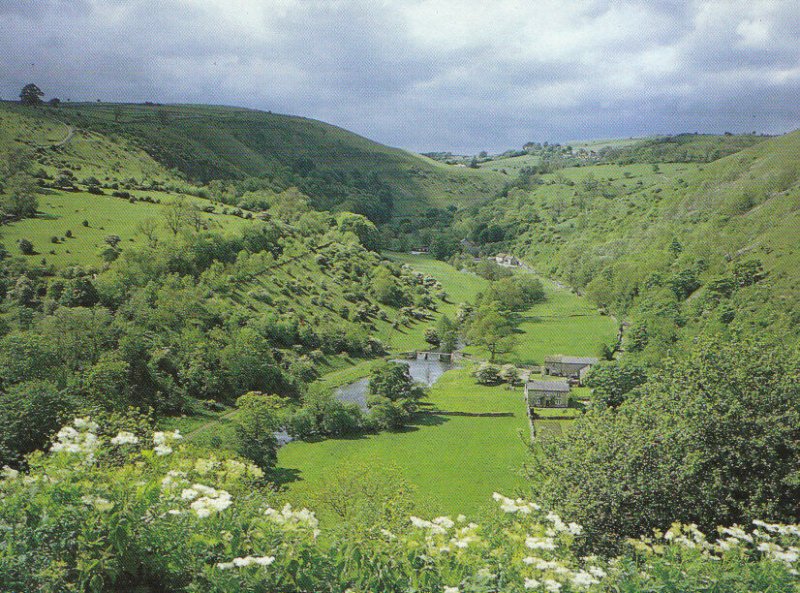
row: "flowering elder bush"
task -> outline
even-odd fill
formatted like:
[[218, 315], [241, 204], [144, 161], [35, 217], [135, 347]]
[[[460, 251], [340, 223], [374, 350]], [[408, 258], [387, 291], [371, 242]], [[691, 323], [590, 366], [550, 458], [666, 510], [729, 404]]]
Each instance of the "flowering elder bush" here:
[[631, 542], [630, 552], [609, 560], [575, 554], [584, 529], [531, 502], [495, 494], [496, 510], [477, 523], [462, 516], [427, 519], [414, 516], [390, 524], [354, 525], [323, 534], [313, 512], [280, 502], [276, 494], [262, 486], [264, 475], [258, 467], [232, 456], [212, 455], [182, 443], [179, 432], [136, 433], [124, 429], [110, 436], [88, 418], [80, 418], [60, 431], [48, 452], [30, 455], [28, 475], [6, 468], [0, 481], [0, 581], [3, 591], [119, 591], [142, 585], [158, 590], [210, 593], [321, 591], [363, 593], [370, 591], [452, 593], [526, 592], [559, 593], [585, 592], [798, 591], [799, 527], [757, 521], [750, 530], [734, 525], [708, 537], [693, 526], [675, 524], [668, 531]]

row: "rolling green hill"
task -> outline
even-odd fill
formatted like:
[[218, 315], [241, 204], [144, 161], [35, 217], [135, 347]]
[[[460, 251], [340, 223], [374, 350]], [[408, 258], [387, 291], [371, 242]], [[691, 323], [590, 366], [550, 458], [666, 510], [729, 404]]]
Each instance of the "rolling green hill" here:
[[797, 240], [800, 217], [800, 131], [762, 142], [711, 163], [604, 165], [569, 168], [535, 177], [530, 189], [514, 189], [482, 208], [474, 219], [461, 221], [475, 239], [493, 238], [490, 249], [519, 253], [543, 274], [560, 277], [587, 294], [599, 305], [636, 320], [643, 342], [630, 348], [653, 348], [661, 352], [687, 331], [691, 335], [706, 328], [725, 332], [744, 327], [796, 335], [798, 330], [800, 250]]
[[[99, 135], [139, 155], [143, 153], [155, 161], [194, 182], [205, 183], [214, 179], [237, 180], [257, 178], [270, 189], [281, 190], [294, 185], [314, 199], [318, 208], [356, 211], [381, 222], [393, 214], [408, 214], [434, 207], [468, 204], [495, 193], [504, 182], [500, 174], [451, 167], [403, 150], [387, 147], [337, 127], [314, 120], [240, 108], [184, 105], [106, 104], [101, 103], [65, 104], [57, 109], [42, 107], [34, 110], [6, 102], [0, 110], [4, 125], [14, 115], [36, 120], [38, 128], [50, 129], [50, 143], [73, 128], [85, 135]], [[145, 177], [162, 174], [154, 171], [142, 171], [127, 163], [129, 158], [120, 164], [120, 168]], [[110, 163], [113, 155], [98, 154], [97, 162]]]

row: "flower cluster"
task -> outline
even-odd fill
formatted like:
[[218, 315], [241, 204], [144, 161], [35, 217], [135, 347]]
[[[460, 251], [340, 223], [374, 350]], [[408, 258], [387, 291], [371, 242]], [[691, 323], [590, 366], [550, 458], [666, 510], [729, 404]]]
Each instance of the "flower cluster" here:
[[166, 432], [158, 431], [153, 434], [153, 440], [154, 446], [153, 451], [159, 456], [164, 456], [173, 453], [173, 449], [171, 445], [176, 441], [180, 440], [183, 438], [178, 429], [172, 432]]
[[280, 512], [272, 508], [267, 508], [264, 512], [265, 516], [271, 521], [281, 526], [285, 529], [308, 528], [314, 530], [314, 534], [317, 534], [318, 521], [314, 513], [304, 508], [296, 512], [288, 502]]
[[507, 497], [495, 491], [492, 496], [494, 500], [500, 504], [500, 508], [503, 512], [511, 514], [519, 513], [527, 515], [534, 511], [538, 511], [542, 508], [535, 503], [526, 501], [520, 498], [515, 500]]
[[185, 501], [192, 501], [190, 507], [199, 518], [205, 518], [215, 513], [219, 513], [228, 508], [232, 503], [232, 497], [226, 490], [218, 490], [214, 488], [200, 484], [194, 484], [189, 488], [185, 488], [181, 493], [181, 499]]
[[111, 439], [111, 444], [119, 446], [124, 445], [134, 445], [139, 444], [140, 440], [137, 436], [130, 432], [126, 431], [120, 431], [116, 436]]
[[265, 567], [271, 565], [275, 560], [275, 556], [261, 556], [259, 557], [248, 556], [244, 557], [238, 557], [229, 562], [225, 562], [217, 563], [216, 566], [219, 570], [229, 570], [235, 568], [243, 568], [253, 565], [261, 567]]
[[94, 461], [94, 454], [99, 444], [97, 435], [98, 425], [87, 418], [76, 418], [71, 425], [64, 426], [57, 434], [55, 441], [51, 446], [51, 452], [58, 453], [83, 454], [89, 462]]
[[796, 525], [773, 524], [755, 519], [756, 528], [749, 532], [740, 526], [719, 527], [718, 531], [721, 537], [712, 542], [693, 524], [686, 525], [675, 522], [665, 533], [655, 532], [655, 538], [642, 538], [630, 541], [635, 548], [646, 553], [659, 555], [665, 553], [666, 549], [664, 542], [677, 545], [681, 549], [695, 551], [707, 557], [718, 559], [726, 553], [750, 553], [759, 554], [767, 560], [784, 564], [792, 575], [800, 575], [796, 565], [800, 557], [800, 547], [795, 545], [800, 537], [800, 527]]

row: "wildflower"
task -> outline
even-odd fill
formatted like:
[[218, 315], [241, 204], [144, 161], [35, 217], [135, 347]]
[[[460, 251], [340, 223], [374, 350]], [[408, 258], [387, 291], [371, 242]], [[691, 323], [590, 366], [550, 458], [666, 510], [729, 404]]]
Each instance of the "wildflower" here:
[[595, 566], [592, 566], [588, 568], [588, 570], [591, 574], [599, 579], [606, 578], [607, 574], [604, 570], [599, 567]]
[[12, 480], [18, 477], [19, 471], [9, 467], [8, 465], [4, 465], [0, 473], [4, 479]]
[[449, 586], [445, 586], [443, 589], [443, 593], [459, 593], [459, 588], [454, 586], [453, 587]]
[[174, 470], [170, 470], [167, 474], [162, 480], [162, 488], [167, 489], [177, 485], [188, 484], [188, 482], [186, 479], [186, 473], [181, 471]]
[[526, 540], [526, 546], [531, 549], [555, 550], [556, 546], [551, 538], [528, 537]]
[[99, 511], [103, 512], [111, 510], [113, 508], [114, 504], [106, 499], [98, 496], [85, 495], [80, 499], [83, 503], [89, 506], [92, 506]]
[[171, 446], [165, 445], [158, 445], [153, 449], [157, 456], [165, 456], [174, 452]]
[[583, 527], [576, 523], [572, 522], [568, 524], [568, 530], [570, 534], [577, 536], [581, 534], [583, 530]]
[[229, 570], [235, 568], [242, 568], [253, 565], [262, 566], [270, 566], [275, 560], [275, 556], [267, 556], [255, 557], [247, 555], [249, 556], [235, 558], [230, 562], [217, 563], [216, 568], [223, 570]]
[[292, 529], [300, 527], [305, 527], [315, 529], [318, 525], [318, 521], [313, 513], [307, 509], [302, 509], [299, 511], [294, 511], [288, 502], [281, 511], [270, 508], [266, 509], [265, 514], [270, 520], [286, 528]]
[[120, 431], [116, 436], [111, 439], [111, 444], [116, 445], [135, 445], [139, 443], [139, 438], [132, 433], [127, 431]]
[[600, 583], [597, 579], [589, 573], [585, 571], [579, 571], [572, 575], [572, 582], [575, 587], [580, 588], [587, 588], [594, 584]]
[[531, 578], [526, 578], [524, 582], [524, 588], [529, 589], [533, 589], [538, 587], [542, 584], [538, 580]]
[[551, 593], [558, 593], [562, 587], [562, 585], [556, 581], [548, 579], [544, 581], [544, 583], [546, 590]]
[[445, 516], [441, 516], [436, 518], [432, 520], [432, 523], [442, 526], [446, 529], [450, 529], [454, 526], [454, 522], [450, 518]]

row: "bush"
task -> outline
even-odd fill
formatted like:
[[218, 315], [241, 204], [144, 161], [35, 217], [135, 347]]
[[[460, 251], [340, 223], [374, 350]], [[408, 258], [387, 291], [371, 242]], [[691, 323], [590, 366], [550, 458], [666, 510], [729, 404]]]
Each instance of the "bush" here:
[[35, 253], [33, 243], [27, 239], [23, 238], [18, 240], [18, 245], [20, 252], [24, 255], [32, 255]]
[[[800, 497], [797, 469], [800, 465], [800, 385], [797, 379], [798, 353], [754, 340], [737, 339], [731, 342], [703, 339], [680, 358], [663, 361], [664, 368], [638, 389], [637, 398], [624, 400], [616, 409], [591, 410], [562, 436], [536, 439], [543, 454], [536, 457], [541, 494], [565, 513], [586, 524], [590, 543], [599, 549], [617, 549], [621, 540], [655, 529], [666, 529], [674, 520], [697, 524], [707, 531], [719, 524], [743, 523], [764, 516], [780, 521], [796, 521], [800, 514], [796, 502]], [[612, 377], [602, 389], [615, 398], [639, 378], [635, 374]], [[603, 379], [609, 371], [600, 370]]]
[[490, 363], [482, 363], [474, 370], [473, 374], [478, 384], [485, 385], [497, 385], [502, 382], [501, 371], [500, 367]]
[[251, 460], [265, 470], [273, 466], [277, 455], [277, 439], [274, 433], [281, 428], [282, 400], [277, 396], [268, 396], [253, 391], [237, 398], [238, 413], [235, 422], [237, 450], [241, 455]]
[[263, 471], [223, 451], [208, 452], [183, 445], [179, 433], [151, 432], [140, 423], [116, 429], [83, 417], [63, 429], [50, 451], [32, 457], [28, 477], [7, 469], [0, 481], [0, 525], [4, 525], [4, 542], [14, 542], [11, 550], [0, 549], [0, 580], [7, 591], [194, 591], [201, 593], [260, 591], [474, 591], [600, 593], [605, 591], [707, 593], [710, 587], [728, 593], [795, 591], [800, 527], [757, 522], [756, 528], [727, 528], [709, 538], [691, 525], [673, 524], [668, 531], [634, 541], [616, 558], [586, 557], [580, 550], [583, 528], [530, 502], [495, 494], [496, 507], [472, 523], [465, 517], [409, 518], [409, 487], [393, 472], [375, 473], [371, 466], [356, 467], [347, 474], [331, 477], [315, 499], [335, 517], [334, 528], [321, 527], [313, 511], [285, 504], [271, 488], [262, 487]]

